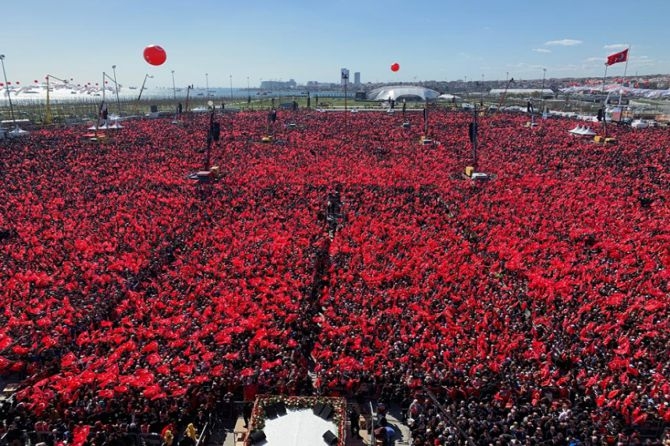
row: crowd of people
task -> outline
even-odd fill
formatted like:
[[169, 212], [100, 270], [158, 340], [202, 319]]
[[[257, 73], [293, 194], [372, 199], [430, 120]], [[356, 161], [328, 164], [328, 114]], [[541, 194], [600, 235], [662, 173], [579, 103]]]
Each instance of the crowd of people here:
[[[669, 158], [670, 135], [663, 129], [609, 128], [618, 143], [604, 146], [567, 134], [574, 121], [548, 120], [526, 128], [527, 117], [499, 114], [480, 118], [477, 169], [492, 174], [494, 181], [476, 182], [463, 178], [463, 168], [470, 163], [469, 114], [433, 110], [419, 114], [283, 112], [269, 125], [263, 112], [219, 115], [221, 138], [212, 148], [211, 161], [221, 169], [218, 183], [198, 183], [187, 174], [202, 169], [209, 117], [133, 121], [93, 142], [78, 128], [36, 131], [28, 138], [4, 142], [0, 159], [0, 284], [0, 375], [26, 378], [4, 420], [5, 430], [18, 422], [24, 430], [38, 422], [93, 442], [98, 431], [133, 429], [162, 432], [172, 423], [180, 431], [200, 414], [217, 410], [230, 392], [250, 401], [256, 393], [357, 395], [364, 388], [376, 389], [375, 398], [409, 401], [414, 444], [592, 444], [642, 441], [641, 426], [662, 428], [670, 423], [670, 378], [668, 310], [670, 253]], [[432, 145], [418, 143], [426, 115]]]

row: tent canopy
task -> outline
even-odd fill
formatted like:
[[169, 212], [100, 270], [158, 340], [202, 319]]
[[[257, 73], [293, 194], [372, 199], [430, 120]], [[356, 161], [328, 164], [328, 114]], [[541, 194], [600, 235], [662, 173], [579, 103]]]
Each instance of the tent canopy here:
[[384, 86], [370, 91], [367, 98], [374, 101], [383, 101], [404, 99], [409, 100], [415, 100], [428, 101], [437, 99], [439, 92], [428, 88], [416, 86]]
[[462, 100], [462, 98], [458, 96], [450, 94], [448, 94], [444, 93], [446, 94], [441, 94], [438, 98], [439, 100], [458, 101]]

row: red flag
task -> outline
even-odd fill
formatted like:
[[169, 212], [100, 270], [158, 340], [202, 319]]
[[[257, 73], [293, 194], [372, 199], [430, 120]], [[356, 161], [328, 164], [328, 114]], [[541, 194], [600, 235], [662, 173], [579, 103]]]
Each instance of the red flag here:
[[624, 50], [623, 51], [612, 54], [607, 57], [607, 60], [606, 65], [612, 65], [617, 63], [626, 62], [628, 57], [628, 53], [629, 49], [628, 48]]
[[74, 427], [73, 434], [73, 446], [82, 446], [86, 441], [90, 432], [90, 426], [86, 425], [78, 425]]

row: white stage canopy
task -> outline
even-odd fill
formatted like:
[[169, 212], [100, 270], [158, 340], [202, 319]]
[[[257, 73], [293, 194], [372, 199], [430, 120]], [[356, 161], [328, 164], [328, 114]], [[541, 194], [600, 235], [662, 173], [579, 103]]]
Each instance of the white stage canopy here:
[[370, 91], [367, 96], [369, 100], [377, 101], [400, 100], [398, 99], [417, 100], [428, 101], [437, 99], [439, 95], [439, 92], [428, 88], [417, 86], [384, 86]]

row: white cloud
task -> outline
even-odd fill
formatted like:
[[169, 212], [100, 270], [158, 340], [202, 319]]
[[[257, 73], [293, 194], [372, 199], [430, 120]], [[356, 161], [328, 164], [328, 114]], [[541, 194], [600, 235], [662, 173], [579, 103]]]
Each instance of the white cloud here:
[[483, 57], [468, 53], [464, 52], [460, 52], [459, 55], [460, 56], [466, 59], [471, 60], [475, 60], [479, 61], [484, 60]]
[[519, 62], [514, 64], [506, 64], [505, 67], [518, 73], [538, 73], [542, 72], [543, 68], [547, 68], [545, 66], [541, 65], [534, 64], [530, 64], [525, 62]]
[[561, 40], [554, 40], [545, 42], [545, 45], [568, 46], [572, 46], [579, 45], [583, 43], [581, 40], [569, 39], [563, 39]]
[[630, 46], [627, 44], [610, 44], [608, 45], [604, 45], [604, 49], [612, 50], [628, 48]]
[[632, 63], [637, 67], [648, 67], [655, 66], [659, 63], [657, 61], [653, 59], [648, 56], [643, 55], [641, 56], [631, 56], [631, 63]]
[[551, 50], [544, 48], [535, 48], [531, 50], [538, 53], [551, 53]]
[[566, 65], [561, 65], [553, 68], [551, 72], [556, 72], [567, 73], [578, 72], [578, 71], [581, 67], [577, 65], [573, 64], [568, 64]]

